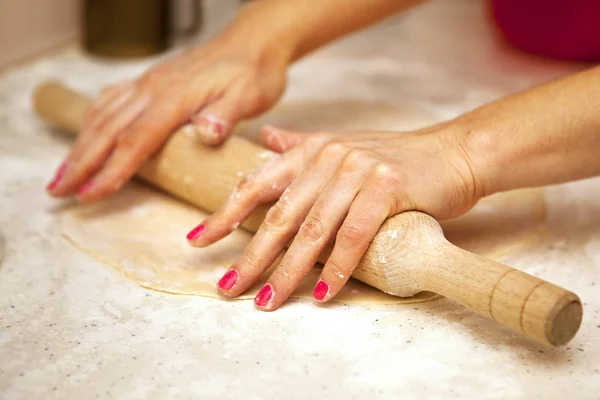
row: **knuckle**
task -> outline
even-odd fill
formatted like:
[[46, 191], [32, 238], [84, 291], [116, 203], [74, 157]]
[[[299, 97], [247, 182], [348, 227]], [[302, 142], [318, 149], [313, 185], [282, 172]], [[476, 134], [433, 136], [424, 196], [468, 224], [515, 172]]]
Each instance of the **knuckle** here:
[[368, 158], [368, 156], [364, 150], [358, 149], [353, 149], [348, 152], [345, 158], [342, 165], [343, 168], [349, 170], [354, 170], [363, 165], [364, 165]]
[[237, 189], [241, 191], [243, 191], [253, 186], [254, 183], [256, 179], [256, 174], [254, 173], [250, 173], [242, 178], [238, 185]]
[[103, 190], [107, 193], [111, 193], [117, 191], [124, 185], [127, 180], [128, 176], [128, 171], [116, 168], [115, 166], [106, 168], [102, 172], [101, 181], [103, 186], [104, 186]]
[[245, 176], [239, 184], [237, 190], [252, 197], [258, 196], [261, 190], [262, 186], [262, 182], [259, 178], [259, 171], [255, 171]]
[[123, 151], [130, 152], [138, 150], [140, 147], [139, 139], [138, 141], [134, 136], [130, 135], [120, 135], [117, 139], [117, 144], [118, 150]]
[[238, 185], [231, 194], [228, 201], [233, 201], [248, 200], [252, 201], [258, 198], [261, 192], [259, 183], [257, 180], [257, 176], [256, 171], [242, 178], [242, 179]]
[[358, 225], [352, 225], [348, 224], [341, 227], [337, 235], [336, 239], [336, 245], [340, 245], [344, 246], [346, 245], [351, 246], [362, 242], [366, 236], [366, 233], [364, 229]]
[[323, 147], [322, 154], [327, 157], [334, 157], [338, 156], [345, 155], [349, 150], [347, 145], [341, 142], [337, 141], [333, 141], [328, 143]]
[[301, 225], [299, 233], [300, 233], [299, 238], [309, 243], [314, 243], [320, 241], [324, 238], [324, 227], [322, 222], [320, 218], [313, 216], [308, 216], [302, 225]]
[[274, 232], [280, 232], [288, 230], [289, 226], [288, 210], [287, 203], [279, 201], [268, 211], [264, 220], [263, 226], [266, 230]]
[[326, 267], [329, 273], [334, 276], [340, 279], [345, 279], [349, 278], [351, 271], [348, 271], [347, 267], [342, 266], [342, 264], [335, 259], [334, 255], [327, 260]]
[[256, 254], [254, 250], [247, 248], [245, 252], [243, 253], [240, 265], [247, 271], [253, 271], [257, 269], [261, 266], [261, 261], [260, 263], [261, 258]]
[[315, 160], [316, 164], [328, 163], [334, 160], [344, 156], [348, 149], [346, 145], [340, 142], [334, 141], [335, 142], [330, 142], [324, 145], [320, 152], [316, 156]]
[[373, 176], [377, 184], [385, 186], [395, 184], [397, 180], [394, 171], [393, 167], [386, 163], [381, 163], [375, 167], [373, 172]]

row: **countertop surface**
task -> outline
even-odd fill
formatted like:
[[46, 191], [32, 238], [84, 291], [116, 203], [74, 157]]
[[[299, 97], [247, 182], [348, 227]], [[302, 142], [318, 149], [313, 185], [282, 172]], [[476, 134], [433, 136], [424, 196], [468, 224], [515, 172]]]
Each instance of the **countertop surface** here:
[[[246, 399], [299, 398], [557, 398], [597, 399], [600, 382], [600, 178], [545, 188], [548, 211], [547, 230], [535, 244], [501, 261], [577, 292], [584, 304], [584, 320], [580, 332], [570, 344], [558, 349], [545, 348], [445, 299], [414, 305], [377, 306], [321, 305], [295, 300], [273, 314], [255, 311], [250, 303], [161, 294], [139, 288], [111, 269], [69, 246], [59, 235], [55, 212], [62, 206], [45, 195], [43, 188], [68, 147], [68, 141], [38, 120], [30, 107], [31, 90], [42, 80], [55, 77], [92, 95], [111, 81], [138, 74], [153, 60], [131, 63], [101, 62], [72, 49], [0, 75], [0, 233], [0, 338], [0, 399], [89, 399], [242, 398]], [[435, 1], [325, 48], [291, 68], [286, 99], [356, 99], [418, 104], [445, 119], [507, 94], [579, 70], [586, 66], [539, 59], [510, 48], [496, 37], [479, 0], [445, 1]]]

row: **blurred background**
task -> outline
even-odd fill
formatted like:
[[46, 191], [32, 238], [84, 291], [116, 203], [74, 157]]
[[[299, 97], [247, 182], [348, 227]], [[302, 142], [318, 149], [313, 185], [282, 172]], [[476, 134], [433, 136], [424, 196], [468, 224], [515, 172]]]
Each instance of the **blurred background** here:
[[0, 69], [38, 56], [62, 47], [78, 43], [89, 53], [100, 57], [115, 58], [137, 58], [160, 53], [179, 42], [193, 40], [201, 33], [205, 37], [217, 31], [234, 15], [242, 0], [0, 0]]

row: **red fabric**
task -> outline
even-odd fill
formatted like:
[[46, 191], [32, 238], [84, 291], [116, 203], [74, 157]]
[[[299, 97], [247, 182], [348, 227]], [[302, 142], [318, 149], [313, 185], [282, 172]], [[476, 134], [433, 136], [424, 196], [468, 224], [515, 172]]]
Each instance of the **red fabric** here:
[[537, 54], [553, 58], [584, 61], [600, 61], [600, 0], [491, 0], [491, 10], [494, 21], [509, 43], [524, 50]]

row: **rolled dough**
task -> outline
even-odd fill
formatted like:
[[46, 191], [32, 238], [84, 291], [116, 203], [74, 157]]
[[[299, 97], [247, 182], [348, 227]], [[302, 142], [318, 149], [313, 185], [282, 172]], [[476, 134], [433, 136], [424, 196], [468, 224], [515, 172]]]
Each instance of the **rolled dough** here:
[[[190, 248], [185, 239], [186, 233], [208, 215], [204, 212], [140, 183], [132, 182], [115, 195], [97, 204], [73, 206], [63, 211], [60, 217], [62, 234], [73, 244], [93, 257], [111, 266], [134, 282], [146, 288], [169, 293], [217, 297], [216, 282], [239, 257], [251, 238], [251, 234], [239, 229], [223, 240], [205, 249]], [[545, 219], [545, 207], [542, 190], [527, 190], [496, 195], [484, 200], [465, 216], [442, 224], [446, 235], [451, 242], [463, 248], [493, 259], [517, 250], [533, 240], [543, 227]], [[355, 129], [404, 130], [417, 128], [436, 121], [435, 117], [412, 106], [396, 107], [384, 104], [348, 102], [320, 102], [281, 106], [259, 121], [254, 121], [241, 126], [237, 133], [247, 137], [257, 137], [255, 133], [264, 121], [289, 128], [307, 131], [315, 130], [328, 131]], [[345, 303], [377, 303], [382, 304], [423, 302], [439, 296], [425, 292], [409, 298], [400, 298], [385, 294], [358, 281], [352, 279], [334, 300]], [[321, 269], [315, 268], [290, 298], [312, 298], [312, 291]], [[239, 299], [253, 299], [277, 262]]]

